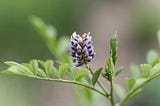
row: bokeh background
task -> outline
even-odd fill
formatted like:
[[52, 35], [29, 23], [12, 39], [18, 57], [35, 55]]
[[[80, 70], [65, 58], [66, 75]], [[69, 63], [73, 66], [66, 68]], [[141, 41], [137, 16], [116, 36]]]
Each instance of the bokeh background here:
[[[123, 65], [127, 67], [127, 70], [119, 78], [118, 82], [124, 84], [124, 75], [130, 76], [129, 65], [133, 63], [137, 64], [146, 62], [146, 54], [148, 50], [153, 49], [159, 50], [157, 38], [157, 32], [160, 27], [160, 0], [135, 0], [131, 1], [127, 0], [0, 0], [0, 70], [6, 69], [6, 67], [3, 63], [4, 61], [11, 60], [18, 62], [27, 62], [32, 59], [40, 59], [42, 60], [53, 59], [53, 58], [47, 47], [42, 40], [31, 24], [29, 18], [32, 14], [40, 17], [47, 23], [51, 24], [57, 28], [59, 36], [69, 36], [75, 31], [79, 32], [77, 33], [91, 32], [93, 37], [96, 54], [96, 56], [92, 63], [93, 68], [104, 65], [105, 59], [108, 53], [108, 46], [109, 38], [113, 33], [117, 31], [119, 36], [119, 65]], [[75, 96], [73, 89], [70, 85], [56, 83], [34, 80], [27, 78], [12, 76], [0, 75], [0, 106], [70, 106], [76, 106], [76, 101]], [[159, 97], [160, 99], [159, 83], [159, 79], [156, 79], [146, 86], [145, 87], [143, 92], [137, 96], [127, 103], [128, 106], [159, 106], [160, 104]]]

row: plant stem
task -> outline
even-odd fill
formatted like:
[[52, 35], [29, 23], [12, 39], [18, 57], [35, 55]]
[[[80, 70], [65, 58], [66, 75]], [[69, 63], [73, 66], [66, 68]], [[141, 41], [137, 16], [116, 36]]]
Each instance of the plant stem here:
[[50, 81], [57, 82], [69, 83], [82, 86], [87, 88], [100, 94], [104, 96], [105, 98], [106, 96], [107, 95], [102, 92], [98, 90], [93, 87], [79, 82], [75, 81], [66, 80], [60, 79], [56, 79], [46, 78], [38, 77], [34, 77], [37, 79], [42, 80], [46, 80]]
[[[97, 79], [97, 83], [100, 87], [105, 93], [107, 98], [109, 97], [109, 95], [108, 91], [104, 88], [103, 84], [98, 80]], [[90, 71], [92, 75], [94, 74], [91, 68], [87, 65], [86, 66], [88, 70], [89, 68], [89, 72]]]
[[136, 88], [130, 92], [124, 97], [126, 98], [122, 98], [124, 99], [119, 103], [119, 106], [124, 106], [124, 104], [129, 98], [129, 97], [139, 89], [141, 88], [147, 83], [156, 78], [160, 76], [160, 74], [156, 74], [154, 75], [150, 78], [148, 79]]
[[110, 93], [111, 99], [110, 97], [111, 105], [114, 106], [115, 106], [114, 93], [113, 94], [114, 90], [114, 81], [113, 76], [110, 83], [111, 88]]
[[125, 97], [126, 98], [123, 98], [121, 102], [120, 101], [119, 106], [124, 106], [124, 104], [130, 97], [132, 95], [138, 90], [142, 88], [145, 84], [149, 82], [151, 79], [148, 79], [140, 85], [138, 86], [127, 94]]

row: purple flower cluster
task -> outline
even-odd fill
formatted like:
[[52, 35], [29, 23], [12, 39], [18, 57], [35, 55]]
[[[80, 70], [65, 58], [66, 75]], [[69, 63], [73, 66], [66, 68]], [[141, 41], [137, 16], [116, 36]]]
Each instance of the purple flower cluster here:
[[85, 33], [81, 35], [80, 35], [75, 32], [74, 32], [71, 37], [70, 43], [70, 47], [71, 55], [73, 58], [73, 63], [74, 61], [77, 65], [77, 67], [83, 65], [83, 64], [87, 64], [89, 62], [94, 58], [95, 54], [94, 49], [92, 43], [92, 36], [91, 38], [90, 33], [87, 34]]

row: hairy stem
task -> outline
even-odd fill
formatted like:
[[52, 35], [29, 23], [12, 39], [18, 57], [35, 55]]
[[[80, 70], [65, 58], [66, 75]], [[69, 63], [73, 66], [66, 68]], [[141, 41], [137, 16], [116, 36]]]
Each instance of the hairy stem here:
[[114, 106], [115, 106], [114, 93], [113, 94], [114, 90], [114, 79], [112, 77], [110, 84], [111, 88], [110, 93], [111, 99], [110, 97], [111, 105]]
[[34, 77], [37, 79], [42, 80], [46, 80], [56, 82], [69, 83], [81, 86], [85, 87], [100, 94], [104, 96], [105, 98], [106, 96], [106, 94], [98, 90], [93, 87], [79, 82], [75, 81], [68, 80], [60, 79], [56, 79], [46, 78], [38, 77]]

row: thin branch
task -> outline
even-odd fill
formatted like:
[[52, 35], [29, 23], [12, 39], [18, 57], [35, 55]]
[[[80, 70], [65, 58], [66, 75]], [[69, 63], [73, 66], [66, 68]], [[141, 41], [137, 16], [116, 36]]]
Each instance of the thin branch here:
[[42, 80], [46, 80], [56, 82], [68, 83], [77, 85], [85, 87], [100, 94], [104, 96], [105, 98], [106, 96], [107, 95], [102, 92], [98, 90], [93, 87], [79, 82], [75, 81], [67, 80], [61, 79], [57, 79], [45, 78], [39, 77], [35, 77], [35, 79]]
[[111, 89], [110, 92], [111, 99], [110, 99], [112, 106], [115, 106], [114, 93], [113, 94], [114, 90], [114, 79], [112, 78], [110, 82]]
[[124, 106], [124, 104], [129, 98], [129, 97], [139, 89], [141, 88], [147, 83], [153, 79], [147, 79], [146, 81], [133, 90], [126, 95], [119, 104], [119, 106]]

